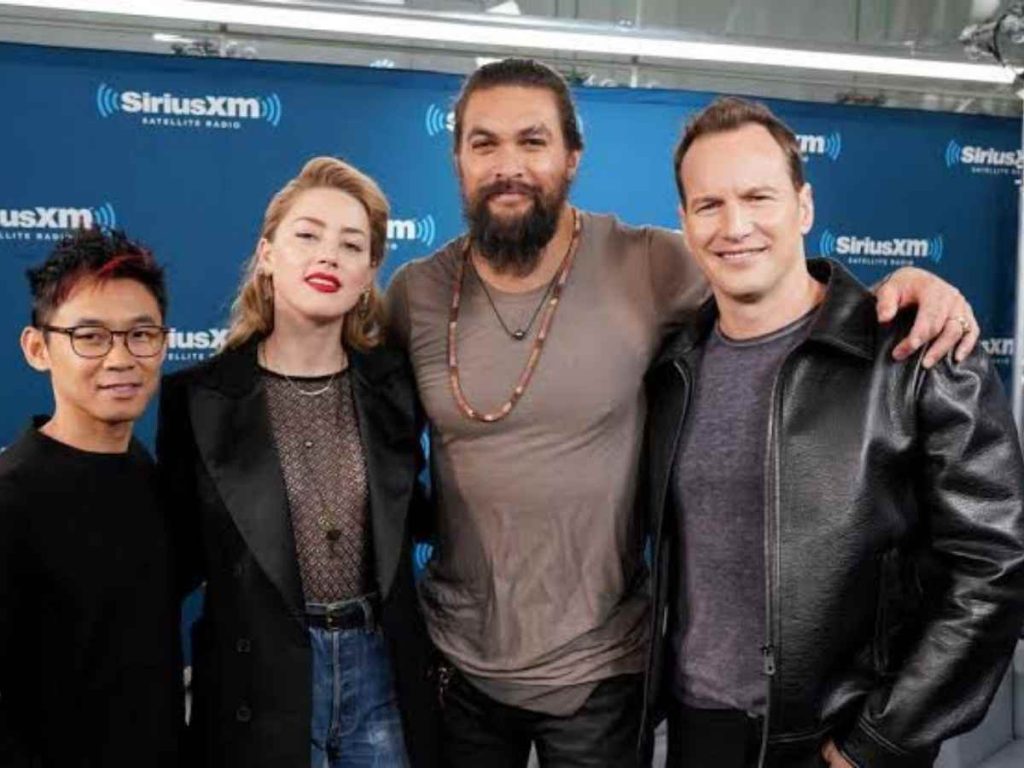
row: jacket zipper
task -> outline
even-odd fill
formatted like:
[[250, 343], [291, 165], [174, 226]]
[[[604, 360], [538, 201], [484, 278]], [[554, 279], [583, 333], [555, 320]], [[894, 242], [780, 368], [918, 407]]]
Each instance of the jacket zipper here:
[[773, 681], [777, 671], [777, 658], [774, 631], [774, 617], [773, 600], [776, 589], [774, 574], [778, 554], [775, 546], [778, 512], [778, 480], [777, 476], [778, 460], [777, 417], [781, 407], [779, 398], [780, 382], [794, 350], [783, 359], [772, 385], [764, 467], [765, 475], [764, 542], [765, 572], [765, 642], [761, 648], [763, 672], [767, 679], [766, 707], [762, 728], [760, 751], [757, 766], [764, 768], [767, 754], [772, 708], [772, 698]]

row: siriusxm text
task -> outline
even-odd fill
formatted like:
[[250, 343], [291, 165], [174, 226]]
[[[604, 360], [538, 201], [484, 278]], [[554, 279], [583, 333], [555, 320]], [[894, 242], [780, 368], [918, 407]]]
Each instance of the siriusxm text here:
[[224, 328], [211, 328], [206, 330], [192, 331], [184, 331], [172, 328], [168, 337], [168, 345], [171, 350], [217, 350], [222, 347], [227, 337], [228, 329]]
[[1014, 167], [1021, 168], [1024, 164], [1024, 150], [1005, 151], [989, 147], [964, 146], [960, 154], [960, 161], [965, 164], [994, 166], [999, 167]]
[[842, 255], [901, 256], [924, 258], [930, 256], [930, 242], [926, 239], [913, 239], [907, 238], [879, 240], [868, 237], [856, 237], [843, 235], [835, 239], [835, 253]]
[[17, 210], [7, 209], [0, 209], [0, 227], [11, 228], [38, 229], [66, 229], [89, 228], [93, 226], [94, 220], [92, 210], [84, 208], [49, 207], [36, 206], [38, 207]]
[[258, 119], [263, 116], [260, 100], [252, 97], [224, 96], [181, 97], [166, 93], [157, 96], [147, 92], [126, 91], [120, 94], [120, 108], [126, 113], [138, 113], [162, 115], [191, 116]]

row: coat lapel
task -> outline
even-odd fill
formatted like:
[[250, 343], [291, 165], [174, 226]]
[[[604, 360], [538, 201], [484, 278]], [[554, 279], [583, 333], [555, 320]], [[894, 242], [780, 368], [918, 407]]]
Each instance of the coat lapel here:
[[414, 417], [411, 384], [403, 387], [404, 378], [393, 374], [400, 372], [401, 358], [392, 351], [380, 349], [367, 353], [349, 352], [352, 373], [353, 395], [365, 456], [376, 573], [381, 599], [386, 599], [392, 586], [404, 543], [406, 520], [415, 481], [417, 444], [415, 435], [410, 427]]
[[304, 622], [303, 594], [285, 486], [273, 439], [268, 411], [256, 364], [255, 342], [223, 354], [215, 376], [192, 391], [190, 415], [200, 454], [236, 526], [257, 562], [281, 594], [294, 618]]

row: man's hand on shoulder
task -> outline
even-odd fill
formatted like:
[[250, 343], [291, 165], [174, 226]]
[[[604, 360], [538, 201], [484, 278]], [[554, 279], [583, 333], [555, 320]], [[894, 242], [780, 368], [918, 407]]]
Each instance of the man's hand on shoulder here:
[[893, 349], [893, 359], [903, 360], [925, 344], [931, 343], [923, 360], [924, 367], [929, 368], [955, 348], [954, 359], [960, 363], [973, 350], [980, 336], [980, 329], [970, 305], [956, 288], [930, 272], [912, 267], [904, 267], [892, 273], [886, 281], [875, 289], [878, 318], [882, 323], [891, 321], [900, 309], [914, 305], [918, 307], [915, 322], [908, 336]]

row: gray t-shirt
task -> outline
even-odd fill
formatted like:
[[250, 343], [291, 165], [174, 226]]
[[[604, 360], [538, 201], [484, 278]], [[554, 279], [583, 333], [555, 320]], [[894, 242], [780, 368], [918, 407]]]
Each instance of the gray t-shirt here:
[[[665, 332], [706, 297], [706, 283], [677, 233], [653, 228], [628, 228], [613, 217], [582, 213], [581, 243], [540, 361], [525, 395], [507, 418], [491, 425], [470, 420], [458, 410], [449, 384], [446, 341], [449, 307], [462, 241], [454, 241], [429, 258], [408, 264], [395, 275], [388, 292], [392, 334], [408, 349], [424, 406], [432, 425], [433, 479], [440, 508], [438, 545], [421, 585], [421, 598], [433, 642], [467, 677], [491, 697], [508, 704], [555, 714], [574, 712], [599, 681], [620, 674], [641, 672], [647, 635], [647, 575], [642, 555], [644, 534], [635, 511], [636, 476], [645, 412], [642, 377]], [[504, 332], [471, 270], [466, 271], [457, 340], [462, 385], [470, 403], [480, 411], [494, 410], [507, 399], [524, 366], [540, 321], [524, 341], [514, 341]], [[544, 288], [524, 294], [490, 293], [510, 328], [525, 325], [544, 292]]]
[[681, 602], [673, 635], [676, 658], [673, 690], [677, 699], [692, 707], [714, 709], [729, 708], [762, 714], [765, 709], [767, 688], [762, 670], [761, 647], [765, 644], [764, 463], [773, 382], [782, 359], [806, 336], [813, 313], [769, 335], [742, 341], [727, 340], [716, 327], [706, 343], [685, 428], [678, 450], [672, 488], [682, 581], [679, 591]]

